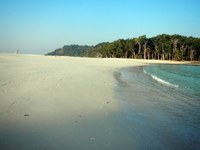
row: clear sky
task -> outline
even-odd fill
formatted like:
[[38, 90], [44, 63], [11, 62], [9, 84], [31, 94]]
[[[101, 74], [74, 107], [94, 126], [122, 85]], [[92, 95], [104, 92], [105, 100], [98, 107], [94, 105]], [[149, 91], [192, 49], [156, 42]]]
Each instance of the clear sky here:
[[130, 38], [145, 34], [148, 38], [162, 33], [171, 34], [179, 34], [189, 36], [200, 37], [200, 0], [0, 0], [0, 52], [15, 52], [18, 47], [22, 53], [36, 53], [43, 54], [51, 51], [64, 45], [72, 44], [89, 45], [94, 45], [98, 43], [116, 40], [120, 38]]

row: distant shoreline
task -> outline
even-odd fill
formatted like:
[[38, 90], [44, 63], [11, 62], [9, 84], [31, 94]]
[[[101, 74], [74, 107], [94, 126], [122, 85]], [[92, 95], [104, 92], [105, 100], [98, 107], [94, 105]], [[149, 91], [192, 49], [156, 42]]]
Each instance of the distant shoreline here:
[[1, 51], [0, 55], [20, 55], [35, 56], [40, 56], [55, 57], [65, 57], [80, 58], [87, 58], [94, 59], [92, 58], [103, 59], [113, 59], [126, 60], [130, 60], [143, 61], [148, 62], [148, 60], [151, 64], [154, 61], [156, 61], [156, 63], [165, 63], [174, 64], [172, 63], [177, 64], [189, 64], [200, 65], [200, 62], [198, 61], [185, 61], [169, 60], [165, 60], [149, 59], [142, 59], [126, 58], [105, 58], [93, 57], [89, 57], [83, 56], [85, 57], [77, 56], [61, 56], [57, 55], [51, 56], [53, 55], [39, 54], [28, 54], [18, 53], [20, 54], [12, 53], [2, 53]]

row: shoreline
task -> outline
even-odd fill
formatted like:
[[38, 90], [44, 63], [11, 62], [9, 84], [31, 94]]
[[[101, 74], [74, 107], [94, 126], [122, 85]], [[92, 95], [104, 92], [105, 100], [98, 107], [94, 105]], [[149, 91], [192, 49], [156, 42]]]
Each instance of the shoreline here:
[[[97, 149], [113, 148], [117, 149], [120, 145], [121, 137], [128, 138], [127, 145], [136, 146], [129, 134], [125, 133], [121, 127], [117, 123], [117, 115], [122, 108], [116, 99], [114, 91], [117, 83], [113, 75], [119, 68], [146, 65], [149, 63], [156, 63], [160, 61], [150, 61], [127, 59], [91, 58], [69, 57], [62, 56], [57, 57], [53, 56], [12, 54], [12, 55], [0, 54], [0, 69], [2, 73], [0, 76], [0, 94], [1, 98], [0, 103], [0, 149], [43, 149], [63, 149], [63, 147], [70, 149], [86, 149], [90, 148]], [[12, 141], [12, 146], [8, 143]], [[123, 143], [120, 148], [124, 148]], [[16, 136], [21, 138], [16, 139]]]
[[199, 136], [200, 134], [198, 125], [199, 123], [198, 117], [199, 111], [198, 104], [200, 104], [195, 101], [198, 101], [198, 97], [196, 96], [189, 97], [188, 93], [178, 88], [166, 85], [156, 81], [150, 76], [144, 73], [142, 69], [146, 66], [137, 66], [133, 67], [128, 67], [120, 69], [115, 76], [118, 83], [118, 86], [115, 87], [116, 98], [120, 102], [120, 106], [122, 106], [121, 114], [119, 114], [120, 122], [121, 126], [125, 126], [128, 133], [133, 135], [132, 140], [137, 142], [135, 143], [142, 143], [137, 149], [146, 149], [147, 147], [151, 147], [154, 149], [199, 149], [200, 145], [198, 143]]

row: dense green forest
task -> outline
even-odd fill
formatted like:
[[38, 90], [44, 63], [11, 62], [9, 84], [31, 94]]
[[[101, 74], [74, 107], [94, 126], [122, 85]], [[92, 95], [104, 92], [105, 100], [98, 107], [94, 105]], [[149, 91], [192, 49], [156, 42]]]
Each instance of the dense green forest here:
[[47, 54], [47, 55], [51, 55], [66, 56], [84, 56], [88, 54], [90, 50], [94, 47], [93, 46], [89, 46], [85, 45], [86, 46], [72, 45], [66, 45], [64, 46], [63, 47], [63, 48], [56, 49], [56, 50], [52, 52]]
[[200, 38], [188, 37], [180, 35], [171, 35], [163, 34], [151, 38], [147, 38], [145, 35], [130, 39], [120, 39], [113, 42], [106, 42], [98, 44], [95, 46], [80, 46], [76, 45], [64, 46], [63, 48], [55, 50], [54, 52], [47, 54], [50, 55], [57, 55], [80, 56], [92, 57], [115, 58], [122, 58], [145, 59], [150, 59], [171, 60], [175, 60], [179, 61], [183, 60], [192, 61], [200, 61]]

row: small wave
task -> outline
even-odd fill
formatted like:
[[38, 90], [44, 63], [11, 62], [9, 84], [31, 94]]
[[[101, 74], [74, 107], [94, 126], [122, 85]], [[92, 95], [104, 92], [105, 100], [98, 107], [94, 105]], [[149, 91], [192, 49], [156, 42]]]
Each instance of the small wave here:
[[143, 68], [143, 72], [148, 75], [152, 77], [152, 78], [158, 82], [159, 82], [166, 85], [178, 88], [179, 86], [180, 85], [173, 84], [162, 79], [161, 79], [158, 77], [154, 75], [147, 73]]

